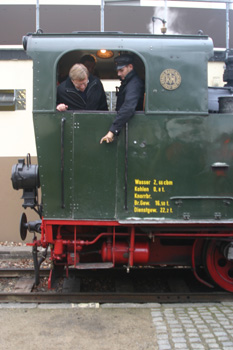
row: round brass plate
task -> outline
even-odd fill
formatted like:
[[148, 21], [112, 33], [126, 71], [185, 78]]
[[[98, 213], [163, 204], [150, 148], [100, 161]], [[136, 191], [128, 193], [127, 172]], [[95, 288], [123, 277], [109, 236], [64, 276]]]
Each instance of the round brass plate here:
[[163, 71], [160, 76], [160, 82], [163, 88], [164, 88], [167, 90], [174, 90], [178, 88], [180, 86], [181, 82], [181, 76], [179, 72], [177, 70], [173, 69], [167, 69]]

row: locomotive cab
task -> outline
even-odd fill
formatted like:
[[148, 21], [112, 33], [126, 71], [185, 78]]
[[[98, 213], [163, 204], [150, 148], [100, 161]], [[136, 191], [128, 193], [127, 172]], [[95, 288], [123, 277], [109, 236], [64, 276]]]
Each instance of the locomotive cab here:
[[[27, 52], [33, 59], [34, 85], [33, 114], [42, 198], [42, 213], [41, 238], [33, 241], [32, 246], [51, 247], [51, 258], [53, 265], [49, 281], [50, 287], [53, 273], [60, 266], [65, 267], [68, 275], [68, 267], [73, 266], [77, 269], [104, 268], [123, 266], [129, 269], [136, 266], [190, 266], [200, 281], [209, 285], [196, 274], [196, 266], [206, 268], [214, 282], [227, 290], [233, 291], [232, 269], [233, 185], [233, 134], [232, 111], [221, 113], [210, 113], [208, 104], [207, 63], [213, 52], [213, 41], [206, 36], [150, 35], [114, 33], [74, 33], [70, 34], [30, 34], [24, 41]], [[106, 91], [109, 111], [86, 111], [81, 110], [61, 112], [56, 110], [56, 87], [66, 77], [71, 66], [87, 54], [97, 55], [101, 47], [112, 53], [108, 58], [97, 58], [96, 71]], [[124, 52], [134, 55], [135, 69], [145, 84], [144, 109], [135, 113], [115, 140], [109, 144], [100, 144], [100, 139], [108, 130], [116, 115], [115, 109], [117, 77], [113, 59]]]

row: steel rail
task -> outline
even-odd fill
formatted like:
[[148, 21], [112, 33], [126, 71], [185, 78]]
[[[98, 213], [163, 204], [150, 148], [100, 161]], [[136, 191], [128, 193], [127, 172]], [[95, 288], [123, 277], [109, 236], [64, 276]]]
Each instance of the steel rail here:
[[233, 294], [225, 292], [205, 293], [133, 293], [58, 293], [54, 292], [34, 293], [16, 293], [10, 292], [8, 293], [0, 293], [0, 303], [37, 303], [41, 304], [45, 303], [49, 303], [53, 304], [58, 303], [102, 303], [100, 304], [109, 303], [172, 303], [177, 302], [181, 303], [202, 302], [233, 302]]
[[[18, 268], [0, 268], [0, 278], [14, 278], [21, 277], [27, 275], [34, 275], [35, 272], [33, 268], [24, 269]], [[40, 275], [44, 277], [50, 276], [49, 275], [50, 269], [41, 269], [40, 271]]]

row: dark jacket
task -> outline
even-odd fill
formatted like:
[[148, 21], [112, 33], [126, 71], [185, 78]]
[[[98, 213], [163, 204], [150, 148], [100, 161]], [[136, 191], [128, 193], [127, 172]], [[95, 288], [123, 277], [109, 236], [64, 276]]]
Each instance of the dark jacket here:
[[107, 102], [106, 101], [106, 97], [101, 81], [96, 77], [90, 74], [89, 77], [89, 82], [85, 91], [86, 95], [86, 100], [82, 97], [82, 93], [80, 94], [74, 86], [70, 78], [69, 77], [58, 86], [57, 91], [57, 105], [61, 103], [68, 105], [68, 110], [108, 110]]
[[123, 127], [135, 113], [135, 110], [143, 110], [144, 86], [143, 82], [138, 76], [134, 70], [133, 70], [127, 74], [125, 78], [122, 82], [117, 95], [117, 101], [116, 108], [117, 114], [114, 121], [111, 126], [109, 130], [116, 135], [118, 135]]

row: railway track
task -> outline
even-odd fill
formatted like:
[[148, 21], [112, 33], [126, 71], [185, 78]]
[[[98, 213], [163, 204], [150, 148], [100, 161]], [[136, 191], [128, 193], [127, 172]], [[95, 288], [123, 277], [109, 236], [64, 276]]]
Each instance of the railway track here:
[[154, 271], [134, 273], [129, 277], [119, 271], [113, 274], [101, 272], [84, 272], [77, 274], [76, 270], [72, 271], [69, 279], [63, 277], [57, 280], [53, 290], [48, 291], [47, 286], [47, 281], [49, 274], [49, 269], [41, 270], [41, 284], [37, 287], [34, 286], [34, 273], [33, 269], [10, 269], [0, 269], [0, 302], [5, 303], [19, 302], [22, 303], [166, 303], [209, 302], [220, 302], [233, 301], [233, 294], [217, 289], [211, 289], [196, 283], [196, 281], [190, 277], [190, 272], [184, 271], [174, 271], [166, 273], [156, 273], [156, 280], [151, 280], [154, 275]]
[[193, 293], [192, 295], [185, 293], [143, 293], [145, 294], [137, 293], [63, 293], [64, 294], [51, 293], [19, 293], [10, 292], [12, 293], [0, 293], [0, 303], [7, 303], [17, 302], [22, 303], [179, 303], [188, 303], [202, 302], [200, 303], [209, 302], [222, 302], [233, 301], [233, 297], [226, 293], [213, 293], [215, 295], [203, 293]]

